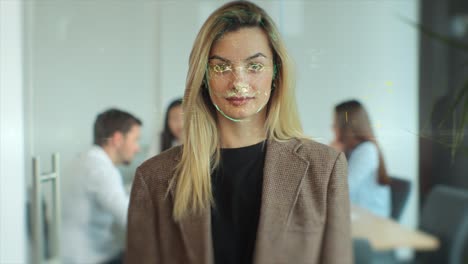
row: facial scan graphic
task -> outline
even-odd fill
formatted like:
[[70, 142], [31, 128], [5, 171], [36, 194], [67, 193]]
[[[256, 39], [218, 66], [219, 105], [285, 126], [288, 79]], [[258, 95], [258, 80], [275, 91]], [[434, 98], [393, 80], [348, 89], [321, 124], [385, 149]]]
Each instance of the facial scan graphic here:
[[260, 28], [245, 28], [237, 31], [227, 33], [214, 43], [210, 53], [207, 72], [208, 86], [210, 97], [215, 107], [221, 115], [230, 120], [237, 122], [249, 120], [258, 116], [259, 113], [263, 113], [268, 102], [273, 88], [274, 67], [273, 56], [266, 34]]

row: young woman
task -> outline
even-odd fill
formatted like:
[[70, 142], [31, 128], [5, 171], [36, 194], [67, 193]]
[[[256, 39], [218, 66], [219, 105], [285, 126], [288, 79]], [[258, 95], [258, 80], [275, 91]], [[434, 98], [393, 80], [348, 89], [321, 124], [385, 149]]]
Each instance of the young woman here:
[[[149, 158], [154, 156], [170, 148], [181, 144], [183, 139], [182, 137], [183, 129], [183, 117], [182, 100], [183, 99], [179, 98], [172, 101], [169, 105], [166, 111], [165, 118], [164, 129], [161, 133], [160, 138], [155, 140], [151, 143], [148, 155]], [[160, 144], [157, 145], [158, 139]]]
[[273, 21], [261, 8], [247, 1], [228, 2], [211, 14], [200, 30], [191, 53], [184, 102], [184, 144], [147, 161], [139, 167], [134, 180], [129, 211], [126, 261], [130, 263], [352, 263], [349, 202], [346, 177], [346, 156], [323, 145], [304, 138], [296, 109], [291, 62]]
[[181, 144], [182, 140], [183, 122], [183, 118], [182, 99], [176, 99], [170, 103], [166, 112], [164, 130], [161, 134], [161, 144], [160, 153], [174, 146]]
[[345, 152], [348, 158], [348, 178], [350, 195], [350, 199], [352, 203], [367, 209], [376, 214], [385, 217], [390, 217], [391, 210], [390, 183], [390, 179], [387, 174], [383, 158], [372, 130], [370, 121], [367, 113], [363, 106], [357, 101], [352, 100], [341, 103], [335, 107], [335, 117], [334, 124], [335, 140], [333, 144], [337, 149]]

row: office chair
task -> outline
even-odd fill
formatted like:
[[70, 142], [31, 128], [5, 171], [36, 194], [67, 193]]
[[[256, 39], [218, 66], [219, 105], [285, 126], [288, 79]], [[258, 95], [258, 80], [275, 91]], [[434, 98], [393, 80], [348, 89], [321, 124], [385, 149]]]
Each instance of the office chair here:
[[407, 203], [411, 188], [411, 182], [407, 180], [399, 178], [391, 177], [391, 181], [390, 187], [391, 191], [391, 218], [397, 221], [399, 220], [405, 207]]
[[422, 212], [420, 222], [420, 229], [426, 232], [437, 236], [440, 241], [441, 246], [438, 251], [430, 252], [417, 252], [417, 263], [435, 263], [458, 264], [466, 264], [466, 259], [468, 255], [468, 190], [439, 185], [432, 189], [425, 202]]
[[374, 252], [368, 240], [364, 239], [353, 239], [353, 243], [354, 263], [357, 264], [372, 264], [374, 255]]

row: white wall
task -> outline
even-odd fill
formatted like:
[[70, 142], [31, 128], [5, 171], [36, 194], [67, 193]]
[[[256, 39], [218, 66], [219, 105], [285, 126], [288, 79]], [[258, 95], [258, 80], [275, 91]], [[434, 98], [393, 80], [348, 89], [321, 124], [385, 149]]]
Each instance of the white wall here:
[[24, 146], [24, 128], [22, 68], [22, 15], [21, 11], [22, 5], [20, 1], [0, 1], [0, 263], [26, 263], [26, 232], [25, 209]]
[[27, 117], [28, 154], [41, 156], [44, 170], [49, 170], [51, 153], [57, 152], [61, 153], [62, 168], [68, 164], [72, 158], [92, 144], [92, 126], [97, 114], [110, 107], [116, 107], [130, 112], [143, 120], [142, 141], [143, 150], [129, 168], [123, 168], [126, 176], [132, 175], [136, 166], [146, 157], [147, 147], [154, 135], [156, 120], [160, 112], [158, 73], [158, 14], [157, 1], [100, 1], [34, 1], [26, 2], [26, 15]]
[[[164, 106], [163, 112], [171, 100], [177, 97], [182, 97], [185, 89], [185, 84], [188, 67], [189, 55], [194, 41], [202, 22], [200, 17], [206, 18], [213, 9], [214, 11], [213, 2], [208, 2], [198, 3], [195, 1], [164, 1], [159, 4], [161, 12], [159, 25], [160, 41], [160, 69], [161, 99]], [[163, 126], [163, 120], [159, 123]]]
[[[381, 146], [388, 170], [391, 175], [411, 180], [413, 188], [402, 222], [409, 226], [417, 226], [418, 160], [418, 71], [418, 44], [417, 33], [413, 28], [402, 21], [399, 16], [418, 21], [419, 1], [376, 1], [354, 0], [352, 1], [254, 1], [266, 10], [276, 21], [291, 54], [296, 63], [297, 73], [297, 98], [305, 132], [320, 142], [329, 143], [333, 137], [331, 129], [333, 106], [341, 101], [356, 98], [363, 102], [369, 112], [374, 125], [377, 138]], [[180, 3], [167, 2], [161, 6], [162, 14], [160, 27], [161, 37], [161, 84], [163, 101], [182, 92], [188, 67], [188, 57], [196, 35], [202, 23], [211, 12], [225, 1], [201, 1], [197, 3]]]

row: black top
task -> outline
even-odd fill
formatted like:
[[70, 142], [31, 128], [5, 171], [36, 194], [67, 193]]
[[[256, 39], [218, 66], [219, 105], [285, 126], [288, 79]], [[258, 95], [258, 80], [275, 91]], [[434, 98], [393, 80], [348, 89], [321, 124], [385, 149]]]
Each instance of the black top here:
[[244, 263], [252, 263], [261, 203], [263, 176], [263, 171], [266, 148], [265, 141], [254, 145], [240, 148], [230, 149], [221, 149], [221, 157], [220, 166], [212, 173], [212, 183], [215, 205], [212, 209], [211, 220], [212, 218], [212, 234], [215, 264]]

